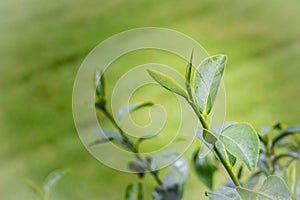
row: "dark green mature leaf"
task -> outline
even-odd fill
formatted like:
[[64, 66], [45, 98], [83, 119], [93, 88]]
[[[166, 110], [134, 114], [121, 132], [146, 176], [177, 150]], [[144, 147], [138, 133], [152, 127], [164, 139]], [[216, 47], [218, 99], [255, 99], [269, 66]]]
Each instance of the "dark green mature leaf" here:
[[240, 159], [248, 168], [249, 170], [253, 170], [256, 166], [258, 158], [259, 153], [259, 149], [260, 143], [257, 134], [253, 128], [249, 124], [241, 123], [239, 124], [233, 124], [229, 126], [222, 131], [222, 133], [219, 138], [222, 143], [225, 147], [227, 151], [228, 151], [233, 155]]
[[242, 200], [236, 190], [236, 189], [229, 187], [224, 187], [224, 186], [219, 188], [213, 192], [208, 192], [207, 195], [210, 200]]
[[227, 59], [225, 55], [218, 55], [216, 56], [212, 56], [204, 60], [197, 69], [195, 73], [194, 82], [195, 100], [200, 113], [208, 114], [211, 112], [217, 93], [223, 74], [226, 62]]
[[128, 114], [128, 113], [133, 112], [142, 108], [146, 107], [150, 107], [154, 105], [154, 103], [149, 101], [148, 102], [140, 103], [132, 103], [126, 106], [119, 110], [118, 114], [117, 115], [117, 119], [119, 120], [121, 119]]
[[201, 182], [205, 184], [208, 188], [212, 189], [213, 187], [213, 177], [214, 173], [216, 170], [217, 169], [211, 158], [212, 157], [206, 156], [204, 158], [200, 158], [198, 154], [199, 152], [199, 150], [198, 150], [194, 152], [193, 159], [193, 168]]
[[132, 183], [127, 186], [125, 196], [125, 200], [143, 200], [143, 187], [141, 183], [139, 182], [134, 182], [136, 183]]
[[183, 87], [179, 85], [176, 81], [162, 73], [159, 72], [155, 70], [149, 69], [147, 69], [148, 72], [151, 77], [162, 86], [170, 91], [175, 93], [187, 99], [187, 94]]
[[55, 171], [49, 174], [45, 181], [43, 185], [43, 191], [46, 196], [50, 194], [53, 188], [67, 173], [65, 170], [58, 170], [56, 171]]

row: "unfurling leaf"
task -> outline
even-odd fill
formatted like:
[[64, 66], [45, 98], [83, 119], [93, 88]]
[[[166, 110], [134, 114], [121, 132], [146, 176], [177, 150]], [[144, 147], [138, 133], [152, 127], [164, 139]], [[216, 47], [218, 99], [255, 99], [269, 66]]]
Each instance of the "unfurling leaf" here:
[[105, 97], [105, 80], [104, 75], [102, 71], [103, 70], [97, 70], [95, 73], [95, 79], [96, 95], [99, 97]]
[[149, 101], [150, 102], [138, 103], [134, 103], [130, 104], [119, 110], [117, 117], [118, 121], [119, 120], [121, 119], [129, 113], [145, 107], [150, 107], [154, 105], [154, 103]]
[[215, 164], [213, 162], [210, 156], [208, 156], [208, 155], [203, 158], [201, 158], [198, 156], [199, 150], [196, 150], [193, 156], [193, 168], [201, 182], [211, 189], [213, 188], [213, 177], [214, 173], [216, 170]]
[[134, 182], [136, 183], [132, 183], [127, 186], [125, 196], [125, 200], [143, 200], [143, 188], [141, 183], [139, 182]]
[[149, 69], [147, 69], [147, 70], [149, 74], [155, 81], [168, 90], [177, 94], [187, 99], [187, 94], [183, 87], [179, 85], [176, 81], [162, 73], [155, 70]]
[[193, 84], [194, 84], [195, 97], [196, 103], [200, 113], [207, 114], [211, 112], [213, 106], [218, 90], [223, 74], [226, 62], [227, 59], [225, 55], [216, 55], [218, 56], [213, 56], [208, 58], [203, 61], [197, 69], [195, 73], [194, 80]]
[[224, 129], [219, 137], [220, 140], [224, 146], [226, 150], [230, 152], [231, 154], [239, 159], [246, 165], [249, 170], [253, 170], [256, 166], [258, 158], [259, 153], [259, 149], [260, 143], [257, 134], [250, 124], [240, 123], [238, 124], [233, 124]]
[[185, 77], [187, 83], [190, 84], [191, 80], [192, 69], [193, 65], [192, 63], [193, 59], [193, 57], [194, 49], [191, 54], [190, 60], [186, 68]]

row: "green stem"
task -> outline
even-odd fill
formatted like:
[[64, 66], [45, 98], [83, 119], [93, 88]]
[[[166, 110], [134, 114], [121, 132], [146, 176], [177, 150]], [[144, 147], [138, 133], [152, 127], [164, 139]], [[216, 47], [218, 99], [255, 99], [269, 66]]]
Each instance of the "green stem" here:
[[219, 149], [215, 144], [213, 148], [220, 160], [222, 164], [226, 170], [230, 177], [234, 183], [237, 188], [238, 186], [239, 188], [240, 184], [238, 180], [234, 174], [231, 167], [226, 160]]
[[[213, 147], [213, 148], [215, 152], [219, 158], [219, 159], [227, 172], [232, 180], [236, 186], [237, 187], [241, 186], [240, 185], [240, 182], [239, 184], [238, 180], [233, 172], [231, 167], [226, 160], [219, 149], [216, 145], [215, 143]], [[188, 102], [191, 106], [195, 112], [203, 128], [208, 130], [209, 128], [208, 124], [207, 124], [206, 120], [198, 111], [198, 110], [193, 102], [187, 99]]]
[[[106, 117], [110, 120], [111, 123], [117, 128], [121, 135], [123, 139], [123, 140], [128, 146], [133, 153], [135, 153], [136, 159], [140, 160], [142, 163], [146, 163], [145, 162], [138, 152], [138, 149], [134, 143], [128, 138], [126, 134], [117, 123], [114, 119], [112, 115], [108, 112], [106, 108], [102, 108], [104, 109], [101, 109]], [[162, 185], [162, 182], [159, 177], [157, 172], [155, 171], [151, 171], [151, 169], [148, 169], [155, 180], [159, 185]], [[147, 168], [149, 168], [148, 166]]]
[[162, 185], [163, 184], [159, 177], [157, 172], [155, 171], [150, 171], [151, 174], [155, 180], [158, 184], [158, 185]]
[[193, 109], [197, 116], [200, 121], [201, 124], [204, 129], [208, 129], [208, 125], [204, 117], [200, 114], [199, 114], [198, 110], [195, 105], [191, 101], [187, 100], [190, 105]]
[[129, 149], [135, 153], [137, 153], [138, 152], [133, 143], [127, 136], [125, 132], [122, 130], [114, 119], [112, 115], [108, 112], [106, 108], [102, 109], [102, 110], [105, 115], [118, 130], [122, 137], [124, 142], [128, 145]]

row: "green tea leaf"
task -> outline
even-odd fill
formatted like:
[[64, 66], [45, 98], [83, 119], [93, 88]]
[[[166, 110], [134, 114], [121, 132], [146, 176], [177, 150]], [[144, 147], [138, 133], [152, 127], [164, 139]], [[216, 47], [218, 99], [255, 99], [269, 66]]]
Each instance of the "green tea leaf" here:
[[194, 80], [194, 84], [195, 98], [197, 106], [200, 112], [201, 113], [208, 114], [211, 112], [217, 93], [223, 74], [226, 62], [227, 59], [225, 55], [219, 55], [215, 56], [212, 56], [204, 60], [197, 69], [195, 73]]
[[46, 178], [44, 183], [43, 186], [43, 191], [45, 195], [49, 195], [53, 189], [53, 187], [68, 173], [64, 170], [59, 170], [55, 171], [49, 174], [47, 178]]
[[287, 186], [283, 180], [283, 179], [278, 176], [272, 175], [267, 177], [261, 188], [257, 191], [253, 191], [245, 188], [237, 187], [237, 191], [243, 200], [251, 200], [255, 199], [260, 200], [291, 200], [291, 196], [287, 187]]
[[125, 196], [125, 200], [143, 200], [143, 188], [141, 183], [139, 182], [134, 182], [136, 183], [132, 183], [127, 186]]
[[[237, 187], [236, 189], [238, 193], [242, 199], [243, 200], [256, 200], [258, 196], [258, 193], [251, 190], [245, 188]], [[272, 200], [273, 199], [267, 198], [268, 200]]]
[[288, 189], [286, 184], [283, 180], [283, 179], [278, 176], [272, 175], [270, 176], [267, 177], [267, 178], [260, 189], [259, 192], [270, 196], [271, 198], [272, 196], [272, 200], [283, 200], [281, 199], [287, 200], [291, 200], [291, 197]]
[[259, 149], [260, 143], [257, 134], [253, 128], [249, 124], [241, 123], [239, 124], [233, 124], [224, 129], [219, 137], [220, 140], [225, 147], [227, 151], [228, 151], [233, 155], [239, 159], [247, 166], [249, 170], [253, 170], [256, 166], [258, 158], [259, 153]]
[[181, 86], [174, 80], [164, 74], [159, 72], [155, 70], [149, 69], [147, 69], [148, 72], [151, 77], [162, 86], [168, 90], [177, 94], [187, 99], [187, 94], [183, 87]]
[[213, 187], [213, 176], [215, 171], [217, 170], [210, 156], [205, 156], [204, 158], [200, 158], [198, 154], [200, 150], [196, 150], [193, 156], [193, 168], [197, 175], [200, 181], [205, 184], [208, 188], [212, 189]]
[[210, 200], [242, 200], [237, 192], [235, 188], [227, 187], [226, 187], [223, 186], [212, 192], [208, 192], [207, 195]]
[[146, 107], [150, 107], [154, 105], [154, 103], [149, 101], [148, 102], [140, 103], [132, 103], [126, 106], [119, 110], [118, 114], [117, 115], [117, 119], [119, 120], [121, 119], [128, 114], [128, 113], [133, 112], [142, 108]]

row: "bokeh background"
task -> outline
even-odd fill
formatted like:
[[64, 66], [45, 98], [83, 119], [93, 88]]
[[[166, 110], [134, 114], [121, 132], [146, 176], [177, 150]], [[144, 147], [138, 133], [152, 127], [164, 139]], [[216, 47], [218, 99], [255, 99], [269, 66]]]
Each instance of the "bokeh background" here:
[[[125, 185], [137, 179], [131, 175], [115, 171], [101, 164], [87, 152], [77, 136], [72, 116], [72, 88], [76, 73], [86, 55], [99, 43], [114, 34], [136, 27], [153, 26], [175, 29], [193, 38], [203, 45], [210, 54], [226, 53], [229, 59], [224, 78], [227, 97], [227, 120], [251, 122], [258, 131], [262, 125], [270, 125], [278, 121], [290, 124], [299, 123], [300, 111], [300, 37], [299, 14], [300, 2], [296, 0], [279, 1], [275, 0], [230, 1], [216, 0], [160, 1], [156, 0], [146, 1], [133, 0], [129, 1], [117, 0], [106, 1], [74, 0], [42, 1], [38, 0], [2, 0], [0, 4], [0, 138], [0, 200], [34, 199], [34, 195], [23, 182], [23, 178], [28, 178], [41, 185], [47, 173], [59, 168], [69, 169], [70, 173], [55, 188], [52, 199], [70, 199], [74, 200], [91, 199], [122, 199]], [[187, 184], [184, 199], [203, 199], [203, 192], [207, 189], [192, 175]], [[148, 184], [146, 191], [150, 190], [154, 183], [151, 177], [144, 180]], [[142, 55], [134, 57], [142, 63], [147, 59]], [[217, 182], [226, 176], [222, 173], [215, 177]], [[128, 59], [126, 63], [131, 64], [132, 60]], [[151, 199], [149, 193], [146, 199]], [[154, 54], [158, 57], [162, 54]]]

